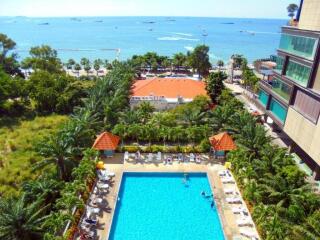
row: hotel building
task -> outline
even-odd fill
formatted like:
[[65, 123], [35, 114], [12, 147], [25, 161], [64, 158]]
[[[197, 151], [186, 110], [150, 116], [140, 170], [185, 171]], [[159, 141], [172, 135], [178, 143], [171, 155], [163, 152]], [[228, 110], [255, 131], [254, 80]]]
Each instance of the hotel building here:
[[268, 81], [261, 81], [259, 85], [258, 101], [257, 102], [260, 107], [264, 109], [267, 116], [272, 119], [274, 124], [284, 132], [288, 136], [292, 143], [291, 148], [303, 161], [311, 171], [311, 177], [320, 180], [320, 123], [319, 119], [320, 109], [320, 69], [319, 65], [320, 53], [320, 0], [302, 0], [300, 6], [297, 16], [297, 20], [286, 26], [282, 27], [282, 33], [279, 47], [277, 51], [276, 66], [273, 79]]

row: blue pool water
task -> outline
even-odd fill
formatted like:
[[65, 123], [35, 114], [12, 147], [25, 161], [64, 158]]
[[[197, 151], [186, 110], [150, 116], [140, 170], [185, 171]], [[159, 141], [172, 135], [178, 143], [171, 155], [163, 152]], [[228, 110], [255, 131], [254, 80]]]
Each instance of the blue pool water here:
[[189, 173], [188, 176], [187, 184], [183, 183], [184, 173], [124, 173], [119, 194], [119, 198], [114, 215], [111, 229], [109, 239], [114, 240], [185, 240], [189, 239], [196, 240], [224, 240], [224, 235], [216, 207], [211, 208], [212, 197], [207, 199], [201, 196], [201, 192], [211, 193], [211, 190], [206, 173]]

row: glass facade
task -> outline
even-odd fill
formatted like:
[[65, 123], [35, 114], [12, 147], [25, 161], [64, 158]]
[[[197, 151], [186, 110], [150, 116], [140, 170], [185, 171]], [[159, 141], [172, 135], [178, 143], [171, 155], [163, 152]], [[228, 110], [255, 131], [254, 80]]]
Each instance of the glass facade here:
[[288, 66], [287, 67], [286, 76], [288, 76], [291, 80], [304, 87], [306, 87], [308, 83], [311, 71], [311, 68], [304, 65], [302, 65], [293, 61], [289, 60]]
[[289, 101], [292, 88], [292, 87], [287, 84], [280, 79], [278, 78], [274, 78], [272, 82], [272, 87], [273, 91], [279, 95], [281, 97], [287, 101]]
[[282, 50], [287, 52], [293, 54], [312, 60], [314, 59], [316, 48], [318, 41], [316, 38], [306, 37], [287, 34], [283, 33], [281, 37], [280, 44], [279, 48]]
[[283, 123], [284, 123], [287, 115], [287, 111], [286, 107], [285, 107], [273, 98], [272, 98], [270, 102], [270, 105], [269, 110]]
[[258, 94], [258, 98], [262, 105], [266, 107], [268, 102], [269, 94], [268, 94], [264, 91], [261, 89], [260, 89]]
[[283, 57], [279, 56], [277, 56], [276, 59], [276, 64], [275, 71], [277, 71], [280, 75], [282, 72], [282, 71], [285, 59]]

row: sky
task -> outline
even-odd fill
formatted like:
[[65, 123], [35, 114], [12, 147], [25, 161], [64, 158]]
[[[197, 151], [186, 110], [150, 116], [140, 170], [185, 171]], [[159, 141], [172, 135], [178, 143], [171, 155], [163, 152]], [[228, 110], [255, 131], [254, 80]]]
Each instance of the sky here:
[[269, 0], [265, 1], [261, 0], [0, 0], [0, 16], [17, 16], [40, 17], [48, 17], [55, 16], [59, 17], [68, 16], [187, 16], [210, 17], [264, 18], [288, 18], [286, 8], [291, 3], [295, 3], [299, 5], [300, 0]]

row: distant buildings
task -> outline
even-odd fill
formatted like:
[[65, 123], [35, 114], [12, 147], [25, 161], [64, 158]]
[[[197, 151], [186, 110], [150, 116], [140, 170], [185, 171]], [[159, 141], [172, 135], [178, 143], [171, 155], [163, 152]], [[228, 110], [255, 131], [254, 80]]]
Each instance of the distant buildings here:
[[150, 102], [157, 110], [163, 110], [172, 108], [180, 104], [185, 103], [191, 102], [196, 96], [201, 95], [207, 95], [205, 88], [205, 83], [201, 81], [198, 81], [186, 78], [153, 78], [151, 79], [143, 80], [139, 80], [135, 82], [133, 87], [132, 94], [130, 101], [131, 108], [138, 105], [144, 101]]
[[282, 29], [282, 34], [277, 58], [276, 59], [277, 65], [273, 72], [274, 74], [272, 81], [261, 81], [258, 100], [259, 105], [264, 108], [266, 113], [273, 122], [287, 134], [292, 141], [292, 150], [298, 154], [307, 164], [312, 171], [315, 178], [320, 180], [320, 125], [319, 121], [320, 107], [320, 69], [319, 65], [320, 53], [320, 0], [305, 0], [301, 2], [301, 7], [296, 20], [292, 26], [284, 26]]

